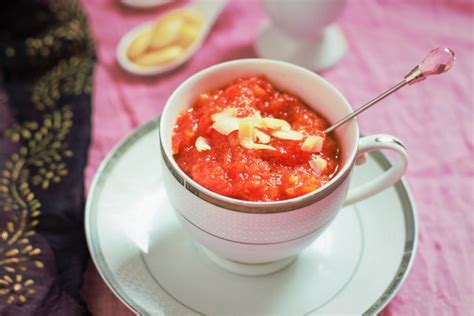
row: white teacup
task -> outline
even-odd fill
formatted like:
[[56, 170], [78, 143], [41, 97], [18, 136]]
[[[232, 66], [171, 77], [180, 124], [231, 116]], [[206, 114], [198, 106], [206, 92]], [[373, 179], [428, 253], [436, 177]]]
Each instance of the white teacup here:
[[[322, 115], [331, 123], [353, 111], [348, 102], [338, 90], [323, 78], [308, 70], [288, 63], [262, 59], [244, 59], [219, 64], [206, 69], [194, 75], [181, 84], [167, 101], [161, 117], [160, 132], [161, 155], [165, 185], [168, 196], [177, 211], [177, 215], [184, 227], [198, 243], [202, 245], [211, 259], [223, 267], [234, 272], [253, 275], [273, 272], [287, 265], [304, 248], [317, 239], [335, 217], [343, 205], [353, 203], [378, 193], [398, 181], [407, 167], [407, 155], [403, 144], [391, 135], [373, 135], [360, 138], [357, 121], [353, 120], [338, 128], [335, 132], [340, 142], [342, 154], [341, 168], [332, 180], [322, 187], [305, 195], [287, 200], [271, 202], [254, 202], [235, 199], [220, 195], [205, 188], [189, 177], [179, 168], [172, 155], [171, 146], [172, 133], [178, 114], [192, 106], [198, 95], [223, 87], [239, 77], [253, 75], [263, 75], [279, 89], [297, 96], [318, 113]], [[375, 179], [349, 192], [348, 190], [351, 172], [356, 160], [368, 151], [387, 149], [395, 152], [398, 158], [392, 167]]]

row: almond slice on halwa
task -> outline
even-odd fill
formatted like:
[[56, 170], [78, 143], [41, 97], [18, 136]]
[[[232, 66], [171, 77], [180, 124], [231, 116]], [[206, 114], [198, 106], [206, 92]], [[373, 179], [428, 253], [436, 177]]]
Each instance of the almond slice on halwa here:
[[261, 119], [255, 116], [246, 116], [248, 117], [239, 118], [239, 122], [246, 122], [250, 124], [254, 127], [258, 127], [260, 123]]
[[201, 136], [200, 136], [196, 139], [195, 144], [195, 146], [198, 151], [200, 152], [208, 150], [212, 149], [211, 148], [209, 144], [209, 141], [205, 138]]
[[257, 129], [255, 129], [255, 136], [258, 141], [263, 144], [265, 144], [269, 143], [271, 139], [270, 135], [267, 134]]
[[227, 136], [228, 135], [232, 132], [238, 130], [239, 130], [239, 119], [238, 119], [234, 117], [221, 117], [220, 119], [216, 120], [212, 126], [219, 133]]
[[270, 145], [262, 144], [253, 143], [251, 146], [251, 149], [255, 149], [259, 150], [263, 149], [276, 151], [276, 148]]
[[[237, 114], [237, 109], [233, 108], [227, 108], [222, 111], [212, 115], [211, 118], [214, 122], [212, 126], [219, 133], [227, 136], [234, 131], [238, 130], [239, 143], [244, 147], [250, 149], [263, 149], [276, 150], [273, 146], [265, 145], [271, 141], [271, 136], [281, 139], [298, 141], [303, 139], [303, 135], [300, 131], [291, 130], [291, 126], [287, 121], [280, 119], [265, 117], [267, 118], [262, 118], [259, 111], [256, 111], [254, 115], [242, 118], [235, 117]], [[258, 129], [263, 129], [270, 134], [268, 134]]]
[[259, 144], [252, 141], [252, 140], [247, 139], [245, 140], [240, 142], [240, 144], [244, 147], [248, 149], [257, 150], [265, 149], [267, 150], [271, 150], [275, 151], [277, 149], [274, 147], [269, 145], [263, 144]]
[[259, 144], [255, 143], [253, 139], [254, 131], [254, 126], [251, 121], [241, 119], [239, 122], [239, 134], [238, 132], [239, 141], [240, 145], [248, 149], [257, 149], [277, 150], [272, 146], [263, 144]]
[[271, 132], [271, 135], [277, 138], [287, 140], [297, 140], [295, 141], [301, 140], [303, 139], [303, 135], [301, 132], [293, 130], [278, 130]]
[[286, 121], [282, 119], [271, 118], [269, 117], [265, 117], [261, 119], [259, 123], [259, 127], [266, 128], [274, 130], [291, 130], [291, 125]]
[[311, 152], [321, 152], [323, 145], [324, 138], [320, 136], [310, 136], [305, 139], [305, 140], [300, 148], [304, 151]]
[[241, 119], [241, 120], [238, 121], [238, 131], [239, 129], [238, 135], [239, 139], [241, 142], [245, 140], [249, 139], [253, 141], [253, 132], [254, 126], [250, 121]]
[[309, 162], [310, 167], [319, 174], [323, 172], [326, 168], [327, 166], [327, 162], [324, 158], [318, 157], [315, 159], [311, 159]]
[[219, 120], [224, 118], [235, 117], [237, 114], [237, 109], [233, 108], [227, 108], [223, 110], [223, 111], [215, 113], [211, 115], [211, 119], [215, 122]]

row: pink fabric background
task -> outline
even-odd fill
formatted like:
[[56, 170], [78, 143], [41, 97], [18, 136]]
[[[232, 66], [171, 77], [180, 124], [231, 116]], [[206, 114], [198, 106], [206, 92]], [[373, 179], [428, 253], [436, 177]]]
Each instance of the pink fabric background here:
[[[410, 163], [406, 176], [413, 191], [419, 211], [420, 229], [418, 253], [411, 272], [397, 296], [384, 311], [382, 315], [473, 315], [474, 279], [473, 275], [474, 211], [474, 114], [473, 85], [474, 68], [474, 2], [467, 0], [452, 1], [444, 0], [397, 1], [351, 0], [339, 22], [348, 39], [349, 49], [344, 59], [335, 67], [321, 74], [337, 86], [356, 107], [395, 83], [433, 47], [449, 46], [457, 53], [457, 63], [450, 73], [405, 89], [361, 116], [359, 121], [364, 133], [388, 133], [400, 137], [408, 147]], [[87, 175], [88, 186], [100, 162], [114, 144], [138, 126], [158, 115], [171, 92], [188, 76], [208, 66], [228, 60], [255, 56], [253, 45], [257, 30], [264, 17], [259, 2], [250, 0], [232, 1], [225, 9], [203, 47], [188, 64], [173, 72], [156, 78], [138, 78], [124, 73], [115, 62], [115, 50], [120, 37], [133, 26], [158, 16], [174, 6], [167, 6], [144, 12], [125, 9], [112, 0], [82, 0], [97, 44], [98, 63], [95, 74], [93, 99], [94, 111], [94, 135]], [[83, 292], [92, 311], [98, 315], [128, 315], [132, 314], [109, 291], [91, 264], [88, 271]]]

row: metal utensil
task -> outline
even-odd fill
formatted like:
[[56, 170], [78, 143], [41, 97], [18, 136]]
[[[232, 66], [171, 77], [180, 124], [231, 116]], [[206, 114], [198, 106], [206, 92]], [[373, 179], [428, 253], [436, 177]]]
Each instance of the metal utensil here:
[[403, 80], [394, 86], [370, 101], [344, 117], [329, 127], [324, 130], [324, 133], [329, 133], [334, 130], [380, 101], [392, 94], [406, 85], [410, 85], [423, 80], [432, 75], [438, 75], [448, 71], [454, 65], [455, 59], [455, 53], [449, 48], [436, 48], [431, 51], [419, 65], [414, 68], [405, 76]]

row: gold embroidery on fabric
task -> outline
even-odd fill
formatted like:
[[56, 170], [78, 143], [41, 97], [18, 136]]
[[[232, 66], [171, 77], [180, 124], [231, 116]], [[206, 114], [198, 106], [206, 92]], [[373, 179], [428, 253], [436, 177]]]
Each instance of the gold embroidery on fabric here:
[[77, 96], [83, 93], [87, 95], [91, 95], [92, 77], [89, 75], [93, 66], [93, 62], [89, 56], [79, 57], [76, 56], [61, 62], [39, 80], [34, 86], [31, 99], [33, 103], [38, 110], [44, 110], [47, 108], [53, 108], [61, 96], [61, 92], [64, 95], [73, 95]]
[[[21, 305], [36, 294], [34, 278], [28, 278], [26, 273], [30, 270], [43, 268], [44, 264], [40, 257], [41, 249], [35, 246], [32, 238], [35, 234], [35, 229], [39, 224], [39, 217], [41, 213], [41, 203], [31, 190], [31, 186], [36, 186], [42, 190], [46, 190], [63, 179], [68, 173], [67, 165], [64, 161], [74, 155], [65, 141], [73, 125], [73, 113], [69, 105], [57, 109], [57, 103], [62, 96], [78, 96], [82, 94], [91, 94], [93, 60], [94, 48], [93, 40], [87, 28], [87, 21], [77, 0], [57, 0], [49, 2], [49, 9], [54, 15], [58, 23], [40, 36], [35, 38], [28, 38], [25, 42], [27, 55], [33, 57], [43, 57], [66, 50], [82, 51], [84, 55], [63, 60], [37, 81], [33, 88], [31, 99], [36, 109], [42, 111], [49, 110], [43, 117], [42, 122], [29, 121], [15, 125], [4, 132], [4, 137], [12, 142], [21, 144], [20, 149], [9, 158], [0, 169], [0, 211], [7, 212], [9, 218], [6, 223], [0, 223], [0, 302]], [[7, 48], [5, 54], [11, 57], [15, 56], [15, 51]]]
[[7, 57], [11, 57], [15, 56], [15, 49], [11, 47], [7, 47], [5, 50], [5, 54]]
[[72, 124], [73, 113], [69, 106], [64, 106], [61, 110], [45, 115], [41, 128], [36, 122], [26, 122], [22, 125], [15, 125], [11, 128], [5, 131], [5, 137], [13, 142], [18, 142], [22, 139], [27, 145], [25, 148], [28, 154], [26, 161], [28, 165], [36, 167], [37, 173], [32, 176], [32, 183], [35, 185], [41, 185], [42, 189], [47, 189], [51, 183], [59, 183], [62, 177], [66, 176], [69, 172], [66, 168], [66, 164], [62, 161], [73, 156], [73, 152], [69, 148], [68, 144], [63, 141], [70, 131]]
[[73, 45], [80, 42], [81, 40], [86, 38], [86, 30], [84, 30], [84, 26], [79, 19], [72, 19], [64, 24], [53, 28], [47, 32], [44, 36], [36, 38], [28, 38], [25, 42], [28, 55], [33, 56], [40, 56], [47, 57], [52, 51], [57, 52], [63, 49], [62, 41], [67, 41], [68, 48], [74, 48]]
[[56, 1], [51, 1], [49, 4], [49, 10], [54, 13], [55, 17], [61, 22], [67, 21], [67, 20], [77, 16], [83, 17], [84, 15], [77, 0], [58, 0]]
[[21, 274], [16, 274], [11, 277], [7, 275], [3, 276], [0, 280], [0, 285], [4, 285], [4, 289], [0, 289], [0, 295], [4, 296], [8, 296], [7, 301], [8, 304], [18, 303], [22, 304], [26, 302], [28, 297], [32, 296], [36, 293], [35, 289], [31, 287], [35, 282], [31, 279], [27, 279], [25, 280]]
[[77, 49], [81, 42], [85, 41], [86, 48], [89, 52], [93, 52], [93, 40], [87, 28], [87, 20], [79, 5], [79, 1], [71, 0], [52, 1], [49, 5], [49, 10], [54, 14], [56, 19], [60, 23], [50, 29], [41, 36], [33, 38], [28, 38], [25, 42], [27, 54], [32, 57], [41, 56], [45, 57], [49, 56], [51, 52], [58, 52], [64, 49]]
[[[72, 152], [64, 141], [72, 126], [73, 113], [68, 105], [61, 109], [45, 115], [41, 126], [34, 122], [26, 122], [21, 125], [16, 125], [6, 131], [4, 136], [13, 142], [23, 141], [24, 145], [5, 162], [0, 177], [0, 193], [2, 210], [11, 214], [10, 219], [5, 223], [5, 227], [0, 227], [0, 270], [3, 276], [0, 280], [0, 297], [6, 297], [7, 304], [24, 304], [28, 298], [35, 294], [36, 290], [31, 287], [35, 282], [31, 279], [24, 280], [23, 272], [31, 268], [43, 269], [44, 263], [35, 257], [41, 254], [41, 249], [34, 246], [30, 240], [35, 233], [35, 228], [39, 223], [39, 219], [41, 204], [30, 189], [30, 183], [38, 185], [45, 190], [53, 183], [58, 183], [68, 172], [64, 159], [73, 156]], [[34, 166], [31, 171], [25, 166]]]
[[[0, 180], [0, 193], [2, 196], [3, 205], [3, 210], [14, 214], [2, 229], [0, 229], [0, 236], [2, 243], [0, 249], [0, 268], [3, 276], [0, 280], [0, 296], [5, 296], [7, 303], [11, 304], [16, 303], [24, 303], [29, 295], [35, 294], [32, 292], [25, 291], [26, 285], [20, 282], [23, 277], [22, 273], [32, 267], [41, 268], [45, 265], [41, 261], [34, 258], [42, 252], [39, 248], [34, 247], [29, 238], [35, 234], [34, 227], [39, 224], [38, 217], [40, 213], [41, 204], [35, 197], [34, 193], [30, 189], [28, 181], [29, 175], [28, 170], [24, 168], [26, 163], [26, 151], [23, 147], [19, 154], [17, 153], [13, 154], [9, 160], [5, 162], [2, 174]], [[28, 285], [32, 284], [29, 279]]]

